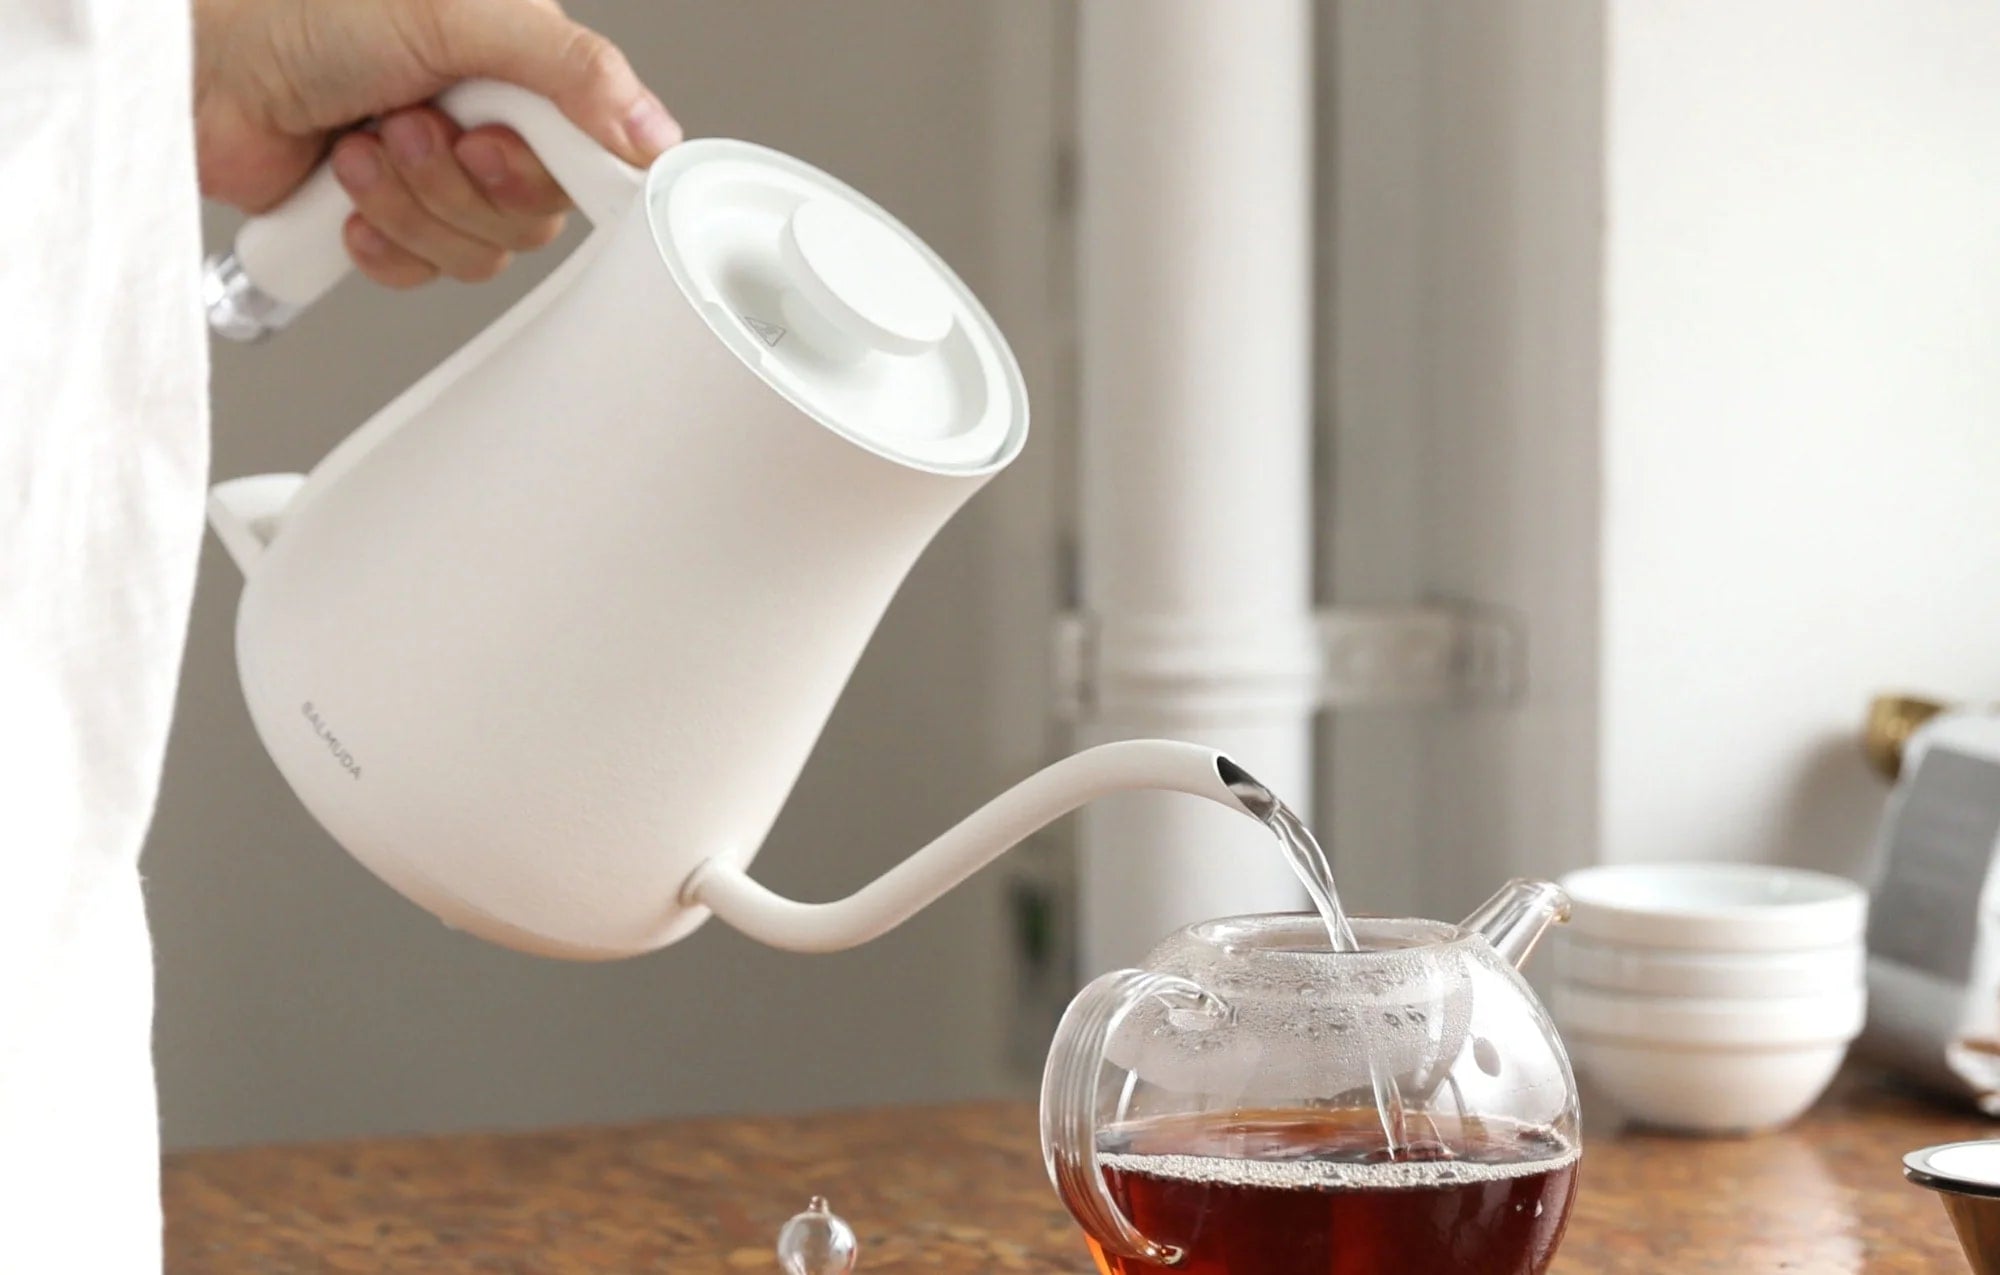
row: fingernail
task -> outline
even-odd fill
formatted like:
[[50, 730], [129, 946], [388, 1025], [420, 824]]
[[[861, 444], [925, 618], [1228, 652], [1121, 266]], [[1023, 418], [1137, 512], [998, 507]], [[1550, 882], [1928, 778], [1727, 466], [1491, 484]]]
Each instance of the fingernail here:
[[676, 144], [682, 139], [682, 130], [657, 98], [648, 95], [629, 111], [624, 122], [624, 129], [628, 140], [636, 151], [650, 159]]
[[356, 141], [337, 148], [332, 161], [335, 172], [342, 184], [352, 190], [364, 190], [373, 186], [381, 178], [381, 163], [372, 144], [365, 141]]
[[499, 187], [507, 180], [509, 173], [507, 158], [501, 146], [489, 137], [471, 136], [462, 140], [457, 147], [457, 155], [460, 161], [479, 183], [489, 188]]
[[392, 116], [382, 125], [381, 134], [390, 151], [399, 163], [407, 165], [421, 164], [433, 154], [435, 140], [426, 120], [411, 115]]

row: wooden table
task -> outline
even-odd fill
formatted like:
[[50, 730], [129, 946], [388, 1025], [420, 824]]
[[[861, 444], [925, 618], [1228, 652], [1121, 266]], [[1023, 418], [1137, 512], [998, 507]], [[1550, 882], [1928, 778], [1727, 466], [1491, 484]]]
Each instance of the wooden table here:
[[[169, 1275], [275, 1275], [282, 1272], [423, 1272], [429, 1275], [590, 1275], [776, 1271], [769, 1244], [781, 1222], [819, 1192], [858, 1228], [865, 1246], [860, 1274], [1025, 1272], [1076, 1275], [1091, 1269], [1075, 1232], [1042, 1177], [1032, 1109], [1019, 1104], [694, 1121], [521, 1135], [432, 1138], [181, 1154], [165, 1166]], [[1787, 1133], [1735, 1142], [1601, 1134], [1587, 1138], [1580, 1195], [1555, 1275], [1759, 1275], [1951, 1275], [1965, 1269], [1937, 1200], [1900, 1180], [1900, 1155], [1926, 1143], [2000, 1134], [1990, 1123], [1910, 1098], [1865, 1078], [1848, 1077], [1811, 1117]]]

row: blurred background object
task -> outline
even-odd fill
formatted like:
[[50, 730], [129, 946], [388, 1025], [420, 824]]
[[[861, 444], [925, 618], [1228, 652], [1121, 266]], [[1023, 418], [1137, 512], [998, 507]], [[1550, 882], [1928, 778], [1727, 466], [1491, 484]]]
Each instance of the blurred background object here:
[[[1054, 634], [1112, 591], [1090, 522], [1151, 457], [1128, 446], [1086, 474], [1078, 424], [1207, 428], [1261, 447], [1309, 416], [1275, 485], [1313, 541], [1269, 546], [1313, 573], [1267, 628], [1292, 633], [1309, 607], [1469, 603], [1493, 610], [1526, 645], [1526, 692], [1506, 702], [1376, 706], [1325, 714], [1297, 757], [1350, 901], [1359, 910], [1458, 916], [1494, 881], [1604, 862], [1683, 858], [1766, 860], [1864, 876], [1883, 795], [1853, 744], [1853, 707], [1887, 680], [1962, 702], [2000, 699], [2000, 360], [1994, 350], [2000, 257], [2000, 13], [1946, 2], [1655, 7], [1598, 0], [1383, 4], [1365, 0], [840, 0], [665, 0], [633, 7], [578, 0], [571, 8], [620, 42], [693, 135], [736, 135], [796, 153], [866, 190], [929, 240], [986, 300], [1022, 357], [1036, 412], [1028, 453], [943, 533], [893, 607], [758, 865], [773, 888], [824, 899], [880, 871], [988, 794], [1116, 720], [1064, 721]], [[209, 543], [148, 873], [160, 970], [158, 1050], [167, 1141], [183, 1145], [959, 1097], [1022, 1085], [1078, 972], [1077, 929], [1160, 935], [1180, 919], [1162, 896], [1095, 923], [1078, 903], [1071, 822], [877, 944], [831, 959], [764, 952], [715, 926], [663, 956], [603, 967], [534, 961], [454, 936], [366, 876], [299, 810], [253, 738], [230, 664], [235, 575]], [[309, 464], [554, 264], [545, 253], [492, 286], [394, 297], [351, 284], [265, 347], [216, 349], [215, 473], [221, 478]], [[1282, 235], [1247, 239], [1228, 155], [1173, 124], [1263, 110], [1297, 143], [1258, 174], [1308, 215], [1289, 307], [1246, 311], [1214, 263], [1291, 252]], [[1199, 39], [1223, 12], [1296, 37], [1300, 64], [1261, 84], [1227, 74], [1227, 42]], [[1202, 501], [1200, 449], [1168, 441], [1158, 455], [1191, 471], [1173, 501]], [[1188, 173], [1149, 202], [1117, 170], [1166, 173], [1184, 156]], [[1165, 82], [1113, 64], [1118, 35], [1137, 40]], [[1280, 380], [1254, 401], [1214, 389], [1260, 370]], [[1179, 669], [1184, 682], [1274, 674], [1248, 665]], [[1125, 815], [1133, 878], [1144, 871], [1145, 814]], [[1264, 658], [1263, 615], [1226, 616]], [[1128, 331], [1104, 301], [1142, 293]], [[1180, 113], [1144, 129], [1142, 105]]]
[[1913, 733], [1931, 719], [1948, 710], [1949, 706], [1934, 700], [1908, 695], [1882, 694], [1870, 701], [1863, 733], [1863, 750], [1871, 767], [1891, 781], [1898, 779], [1903, 767], [1905, 748]]

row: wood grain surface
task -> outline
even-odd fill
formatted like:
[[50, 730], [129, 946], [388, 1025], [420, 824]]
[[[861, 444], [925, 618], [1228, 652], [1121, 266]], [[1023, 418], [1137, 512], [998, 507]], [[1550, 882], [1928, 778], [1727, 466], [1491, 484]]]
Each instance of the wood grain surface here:
[[[680, 1275], [777, 1270], [770, 1246], [779, 1225], [816, 1193], [826, 1194], [864, 1239], [860, 1275], [1089, 1272], [1089, 1257], [1042, 1175], [1033, 1109], [1016, 1103], [695, 1121], [528, 1134], [375, 1141], [181, 1154], [167, 1160], [165, 1190], [169, 1275], [288, 1275], [293, 1272], [424, 1273], [428, 1275]], [[1870, 1078], [1849, 1075], [1806, 1121], [1786, 1133], [1733, 1141], [1596, 1131], [1586, 1138], [1579, 1198], [1555, 1275], [1860, 1275], [1954, 1275], [1965, 1268], [1938, 1200], [1901, 1180], [1900, 1156], [1920, 1145], [2000, 1133], [1979, 1118], [1901, 1094]]]

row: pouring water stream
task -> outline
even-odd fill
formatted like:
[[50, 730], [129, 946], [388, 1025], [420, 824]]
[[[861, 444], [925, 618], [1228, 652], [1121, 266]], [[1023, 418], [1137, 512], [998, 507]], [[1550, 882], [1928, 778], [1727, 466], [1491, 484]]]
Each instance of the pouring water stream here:
[[[1360, 951], [1359, 941], [1340, 903], [1329, 857], [1303, 820], [1288, 806], [1274, 797], [1263, 803], [1245, 803], [1275, 834], [1284, 857], [1307, 892], [1326, 927], [1330, 951], [1340, 954]], [[1391, 1158], [1401, 1158], [1409, 1144], [1406, 1107], [1396, 1079], [1371, 1053], [1369, 1060], [1370, 1081], [1377, 1113]]]

